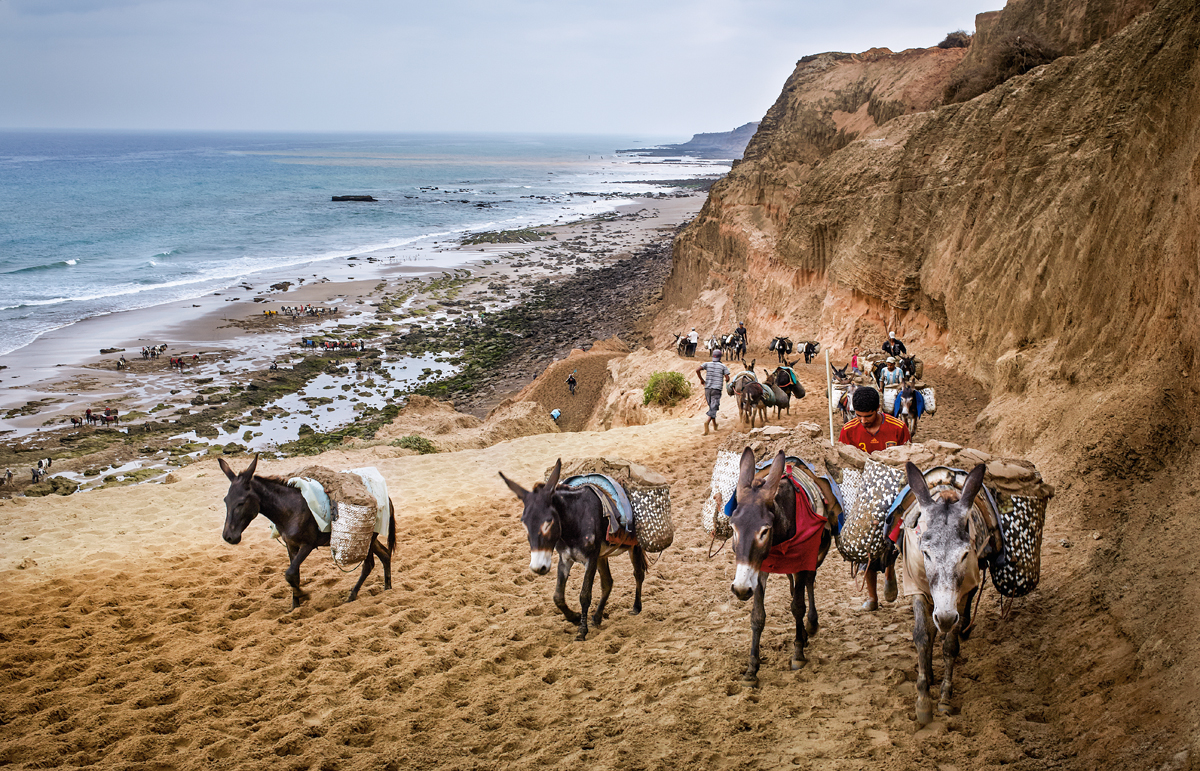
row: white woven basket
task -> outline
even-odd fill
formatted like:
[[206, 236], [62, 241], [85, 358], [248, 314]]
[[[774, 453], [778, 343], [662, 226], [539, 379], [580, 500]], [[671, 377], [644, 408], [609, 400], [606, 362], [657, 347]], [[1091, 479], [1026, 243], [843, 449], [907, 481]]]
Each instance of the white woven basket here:
[[330, 545], [333, 561], [341, 567], [348, 567], [363, 561], [369, 553], [378, 514], [373, 507], [359, 506], [338, 502], [332, 521], [330, 535]]

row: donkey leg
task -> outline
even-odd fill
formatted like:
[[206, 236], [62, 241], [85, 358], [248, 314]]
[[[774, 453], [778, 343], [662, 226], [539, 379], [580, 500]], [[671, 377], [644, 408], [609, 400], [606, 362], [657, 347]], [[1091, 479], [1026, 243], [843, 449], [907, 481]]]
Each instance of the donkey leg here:
[[754, 592], [751, 619], [751, 629], [752, 633], [749, 665], [743, 676], [744, 681], [757, 683], [757, 675], [760, 665], [760, 638], [765, 625], [765, 586], [767, 574], [761, 572]]
[[391, 551], [376, 539], [372, 544], [372, 548], [378, 556], [382, 565], [384, 572], [385, 585], [384, 588], [389, 591], [392, 587], [391, 574]]
[[808, 572], [802, 574], [805, 578], [805, 587], [808, 597], [808, 608], [805, 620], [805, 630], [809, 637], [814, 636], [817, 632], [819, 628], [818, 614], [815, 601], [815, 581], [816, 571]]
[[579, 633], [576, 639], [580, 641], [586, 640], [588, 629], [588, 611], [591, 604], [591, 598], [595, 576], [600, 561], [598, 557], [592, 557], [586, 565], [579, 598], [581, 607], [578, 625]]
[[946, 715], [951, 712], [952, 683], [955, 660], [959, 653], [961, 621], [947, 633], [943, 637], [943, 680], [937, 709], [939, 714]]
[[309, 594], [300, 590], [300, 566], [314, 548], [311, 544], [301, 544], [293, 555], [288, 569], [285, 573], [285, 578], [292, 589], [293, 600], [291, 610], [298, 608], [302, 599], [307, 598]]
[[613, 582], [607, 558], [600, 558], [599, 561], [598, 571], [600, 576], [602, 594], [596, 610], [592, 616], [593, 626], [600, 627], [603, 619], [603, 612], [608, 600], [613, 586]]
[[806, 658], [804, 652], [807, 642], [807, 634], [803, 620], [805, 613], [805, 592], [806, 572], [788, 575], [792, 596], [791, 610], [795, 621], [796, 631], [793, 647], [793, 653], [790, 664], [792, 670], [800, 670], [806, 663]]
[[930, 683], [932, 676], [933, 621], [930, 608], [925, 597], [919, 594], [913, 597], [914, 620], [913, 637], [917, 652], [917, 690], [916, 717], [918, 722], [924, 726], [933, 720], [933, 712], [930, 694]]
[[560, 552], [556, 587], [553, 599], [556, 605], [569, 623], [576, 624], [581, 620], [579, 614], [570, 609], [565, 600], [565, 588], [573, 562]]
[[358, 597], [359, 591], [366, 579], [373, 569], [375, 560], [375, 547], [377, 540], [373, 538], [371, 547], [363, 563], [359, 579], [348, 596], [347, 603], [355, 601]]
[[645, 554], [640, 546], [635, 546], [631, 551], [631, 557], [635, 580], [635, 598], [633, 607], [629, 612], [630, 615], [636, 615], [640, 613], [642, 608], [642, 587], [647, 569]]

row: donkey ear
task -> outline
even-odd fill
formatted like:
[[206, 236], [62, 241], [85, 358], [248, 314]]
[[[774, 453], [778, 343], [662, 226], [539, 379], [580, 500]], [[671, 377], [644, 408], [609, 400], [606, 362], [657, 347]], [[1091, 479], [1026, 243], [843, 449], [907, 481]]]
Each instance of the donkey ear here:
[[247, 479], [251, 479], [254, 475], [259, 457], [257, 453], [251, 463], [241, 474]]
[[916, 497], [921, 507], [928, 507], [934, 504], [923, 475], [917, 466], [910, 462], [906, 462], [906, 473], [910, 489]]
[[232, 469], [224, 459], [219, 457], [218, 462], [221, 469], [230, 480], [232, 482], [237, 480], [237, 476]]
[[740, 462], [740, 469], [737, 489], [749, 488], [755, 474], [755, 454], [748, 445], [744, 450]]
[[558, 484], [561, 472], [562, 464], [560, 457], [556, 462], [555, 466], [549, 478], [546, 483], [546, 487], [552, 494]]
[[523, 502], [529, 493], [517, 483], [506, 477], [502, 472], [498, 472], [511, 491], [515, 494], [517, 498]]
[[777, 454], [773, 461], [767, 476], [764, 481], [762, 489], [770, 498], [774, 498], [780, 484], [784, 470], [785, 464], [785, 457], [784, 453], [781, 449]]
[[984, 464], [978, 464], [968, 475], [963, 488], [960, 500], [963, 510], [969, 510], [973, 504], [975, 498], [982, 488], [982, 483], [986, 467]]

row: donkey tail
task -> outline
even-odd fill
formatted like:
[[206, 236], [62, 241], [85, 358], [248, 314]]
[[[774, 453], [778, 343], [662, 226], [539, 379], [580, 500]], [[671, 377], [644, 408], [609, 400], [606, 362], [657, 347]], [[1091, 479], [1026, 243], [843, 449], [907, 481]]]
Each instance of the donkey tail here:
[[387, 544], [389, 555], [393, 554], [396, 541], [396, 522], [394, 509], [394, 505], [389, 497], [389, 513], [390, 523]]

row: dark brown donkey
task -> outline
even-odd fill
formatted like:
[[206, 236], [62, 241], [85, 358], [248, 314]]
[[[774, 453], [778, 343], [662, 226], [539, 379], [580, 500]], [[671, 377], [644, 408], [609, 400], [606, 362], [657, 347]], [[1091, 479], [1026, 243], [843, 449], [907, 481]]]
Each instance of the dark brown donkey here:
[[[275, 525], [287, 549], [290, 561], [285, 577], [292, 590], [292, 610], [296, 609], [307, 594], [300, 589], [300, 566], [313, 550], [330, 544], [330, 532], [321, 532], [301, 492], [275, 477], [258, 477], [254, 476], [258, 455], [241, 474], [235, 474], [222, 457], [218, 459], [219, 465], [231, 482], [225, 501], [227, 512], [223, 533], [224, 541], [237, 545], [246, 527], [260, 513]], [[391, 589], [390, 561], [395, 547], [396, 532], [394, 507], [389, 497], [389, 529], [387, 547], [380, 543], [376, 534], [372, 536], [371, 548], [363, 564], [359, 579], [350, 593], [347, 602], [357, 599], [359, 590], [374, 567], [374, 557], [378, 554], [384, 570], [385, 589]]]
[[[732, 591], [742, 602], [753, 596], [751, 619], [752, 638], [749, 664], [742, 679], [755, 682], [760, 664], [760, 638], [765, 625], [765, 584], [768, 573], [763, 566], [768, 557], [778, 557], [771, 549], [790, 541], [797, 535], [796, 490], [793, 482], [784, 479], [785, 457], [782, 451], [777, 454], [765, 478], [755, 478], [755, 454], [748, 446], [743, 452], [736, 491], [737, 505], [729, 521], [733, 529], [733, 549], [737, 565]], [[818, 622], [814, 593], [816, 569], [787, 573], [792, 598], [791, 609], [796, 625], [791, 668], [798, 671], [806, 662], [804, 651], [809, 636], [816, 633]], [[832, 529], [828, 525], [820, 531], [816, 559], [817, 568], [823, 562], [832, 541]], [[805, 592], [809, 601], [806, 615]], [[784, 572], [777, 568], [768, 572]]]
[[[559, 458], [547, 483], [536, 483], [532, 490], [526, 490], [500, 472], [502, 479], [524, 505], [521, 519], [527, 531], [531, 551], [530, 568], [536, 575], [544, 575], [550, 570], [553, 550], [559, 553], [559, 561], [554, 601], [568, 622], [578, 626], [578, 640], [585, 640], [588, 630], [588, 616], [595, 574], [600, 571], [602, 597], [592, 617], [593, 626], [600, 627], [613, 584], [608, 557], [628, 550], [631, 556], [636, 584], [632, 615], [640, 614], [642, 586], [647, 567], [645, 555], [640, 545], [625, 546], [607, 543], [608, 522], [596, 493], [588, 488], [558, 488], [562, 464]], [[579, 599], [582, 610], [578, 613], [569, 608], [565, 599], [565, 587], [574, 562], [584, 562], [585, 568]]]

